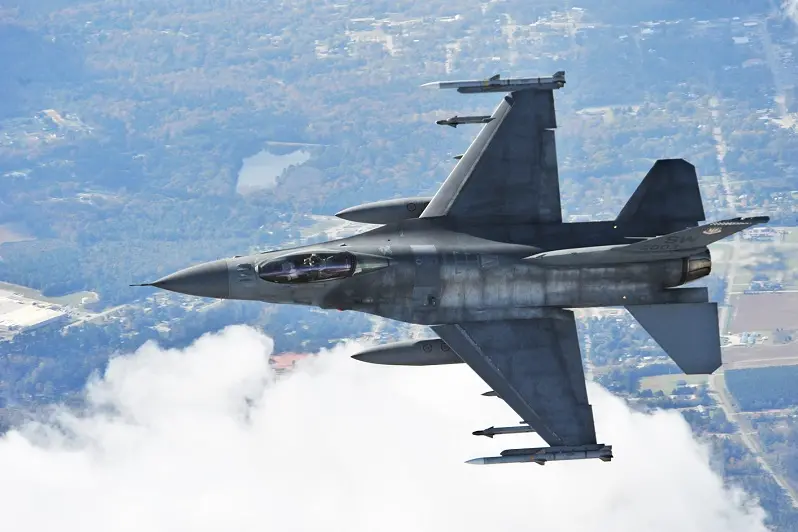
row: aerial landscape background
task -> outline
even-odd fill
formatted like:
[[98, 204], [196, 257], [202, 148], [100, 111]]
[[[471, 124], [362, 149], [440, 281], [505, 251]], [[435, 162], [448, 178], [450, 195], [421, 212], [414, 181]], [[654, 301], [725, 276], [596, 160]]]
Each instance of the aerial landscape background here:
[[[138, 526], [171, 529], [163, 516], [209, 495], [194, 485], [206, 482], [236, 496], [214, 500], [246, 530], [251, 509], [272, 496], [271, 511], [287, 517], [300, 498], [334, 514], [342, 530], [368, 529], [403, 496], [418, 511], [393, 527], [485, 529], [490, 515], [528, 503], [531, 490], [550, 514], [570, 511], [555, 497], [581, 484], [574, 496], [585, 503], [572, 521], [542, 520], [552, 530], [652, 529], [798, 530], [798, 165], [798, 2], [740, 0], [714, 5], [679, 0], [633, 1], [338, 2], [225, 0], [13, 0], [0, 5], [0, 419], [0, 478], [0, 497], [18, 497], [21, 517], [25, 495], [51, 497], [77, 522], [87, 507], [80, 500], [113, 474], [132, 480], [126, 490], [100, 490], [111, 509], [163, 481], [165, 493], [181, 493], [171, 510], [155, 507], [169, 497], [144, 496]], [[547, 76], [564, 69], [568, 84], [554, 95], [558, 116], [557, 143], [564, 221], [612, 220], [657, 158], [685, 158], [697, 167], [707, 220], [768, 214], [771, 223], [711, 247], [714, 273], [704, 282], [721, 308], [724, 367], [713, 376], [684, 376], [623, 309], [590, 309], [579, 313], [581, 340], [598, 429], [613, 435], [617, 459], [610, 464], [563, 464], [477, 473], [458, 469], [490, 442], [472, 442], [471, 431], [513, 414], [479, 395], [485, 386], [460, 372], [356, 368], [342, 365], [351, 345], [429, 334], [425, 330], [355, 313], [234, 301], [221, 302], [131, 287], [201, 261], [324, 240], [364, 229], [331, 216], [343, 208], [381, 199], [434, 194], [481, 126], [440, 127], [434, 121], [457, 114], [490, 114], [498, 95], [467, 95], [419, 88], [424, 82], [453, 79]], [[86, 440], [105, 450], [109, 471], [95, 454], [76, 454], [92, 466], [60, 466], [46, 450], [80, 449]], [[474, 507], [452, 522], [428, 501], [449, 490], [444, 503]], [[668, 497], [685, 502], [683, 522], [666, 512]], [[47, 466], [72, 473], [44, 489]], [[129, 445], [99, 437], [101, 427], [130, 436]], [[612, 506], [621, 500], [641, 507], [634, 517]], [[97, 414], [109, 409], [139, 426]], [[294, 470], [280, 461], [302, 450]], [[144, 475], [164, 468], [173, 462], [175, 475]], [[305, 515], [295, 529], [318, 527]], [[397, 466], [383, 458], [407, 453]], [[225, 433], [233, 418], [245, 424]], [[591, 522], [601, 506], [604, 523]], [[427, 472], [422, 487], [413, 472]], [[76, 489], [74, 500], [56, 494]], [[478, 513], [480, 501], [496, 509]]]

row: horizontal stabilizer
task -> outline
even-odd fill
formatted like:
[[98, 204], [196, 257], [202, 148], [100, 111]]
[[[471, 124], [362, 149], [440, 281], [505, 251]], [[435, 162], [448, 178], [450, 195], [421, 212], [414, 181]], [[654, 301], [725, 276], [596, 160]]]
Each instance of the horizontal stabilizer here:
[[765, 216], [738, 218], [715, 222], [701, 226], [689, 228], [666, 235], [646, 239], [629, 244], [563, 249], [542, 252], [524, 259], [546, 265], [559, 265], [606, 264], [654, 261], [688, 257], [703, 252], [708, 245], [757, 224], [769, 222], [769, 217]]
[[620, 249], [625, 253], [664, 253], [669, 255], [674, 252], [687, 251], [688, 255], [713, 243], [757, 224], [766, 223], [770, 220], [768, 216], [759, 216], [758, 217], [738, 218], [715, 222], [697, 227], [693, 227], [669, 234], [633, 243]]
[[717, 307], [717, 303], [684, 303], [682, 304], [647, 305], [630, 305], [626, 307], [638, 322], [681, 369], [686, 374], [710, 374], [722, 365]]

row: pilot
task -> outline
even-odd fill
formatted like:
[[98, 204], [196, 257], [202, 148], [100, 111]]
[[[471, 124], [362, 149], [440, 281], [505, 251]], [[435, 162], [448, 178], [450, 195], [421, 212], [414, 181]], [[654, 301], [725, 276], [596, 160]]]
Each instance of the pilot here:
[[300, 276], [296, 269], [295, 264], [291, 261], [285, 261], [282, 265], [282, 270], [287, 280], [291, 280], [296, 279]]
[[317, 254], [313, 253], [303, 261], [305, 265], [313, 267], [319, 266], [322, 262], [322, 260]]

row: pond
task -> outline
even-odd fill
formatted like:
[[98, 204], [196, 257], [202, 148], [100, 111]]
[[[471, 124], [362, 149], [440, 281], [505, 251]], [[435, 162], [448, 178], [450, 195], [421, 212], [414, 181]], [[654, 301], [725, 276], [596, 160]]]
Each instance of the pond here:
[[244, 193], [272, 188], [276, 185], [277, 180], [284, 171], [291, 166], [304, 164], [312, 157], [309, 151], [299, 149], [286, 154], [277, 155], [265, 150], [243, 160], [243, 164], [239, 173], [236, 190], [240, 193]]

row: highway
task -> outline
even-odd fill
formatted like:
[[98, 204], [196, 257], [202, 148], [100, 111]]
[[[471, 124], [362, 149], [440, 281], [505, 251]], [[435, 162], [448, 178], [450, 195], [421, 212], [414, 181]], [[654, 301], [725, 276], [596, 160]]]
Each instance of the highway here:
[[710, 376], [709, 381], [709, 388], [714, 391], [719, 405], [723, 410], [729, 421], [737, 425], [742, 442], [750, 451], [761, 466], [785, 492], [790, 499], [794, 507], [798, 507], [798, 493], [789, 485], [785, 479], [770, 466], [764, 456], [764, 451], [755, 431], [746, 416], [737, 412], [735, 403], [725, 384], [724, 373], [721, 371]]
[[[768, 464], [760, 441], [745, 415], [737, 412], [735, 403], [725, 384], [724, 367], [709, 377], [709, 389], [715, 392], [718, 403], [729, 421], [737, 425], [741, 440], [762, 467], [785, 492], [790, 499], [794, 507], [798, 507], [798, 495], [785, 479]], [[709, 116], [712, 127], [712, 135], [715, 141], [716, 155], [719, 166], [722, 191], [728, 213], [734, 213], [736, 206], [736, 202], [730, 186], [730, 181], [725, 162], [725, 157], [728, 152], [727, 144], [718, 120], [721, 112], [718, 99], [712, 96], [709, 101]], [[727, 335], [733, 316], [733, 310], [730, 304], [734, 282], [740, 262], [737, 256], [741, 240], [739, 232], [734, 238], [730, 250], [730, 254], [726, 260], [727, 268], [726, 274], [727, 286], [723, 303], [719, 305], [719, 322], [721, 335]], [[772, 73], [777, 78], [777, 72]], [[770, 44], [765, 42], [766, 48]]]
[[[736, 410], [736, 405], [725, 383], [724, 366], [715, 373], [711, 375], [708, 382], [710, 390], [714, 391], [718, 403], [729, 421], [737, 425], [741, 440], [762, 467], [785, 492], [790, 499], [794, 507], [798, 508], [798, 494], [787, 482], [782, 476], [773, 469], [764, 457], [763, 447], [756, 433], [751, 426], [747, 418]], [[735, 238], [727, 264], [727, 288], [724, 302], [719, 307], [719, 320], [721, 336], [727, 334], [733, 315], [730, 300], [738, 265], [736, 258], [740, 238]]]

